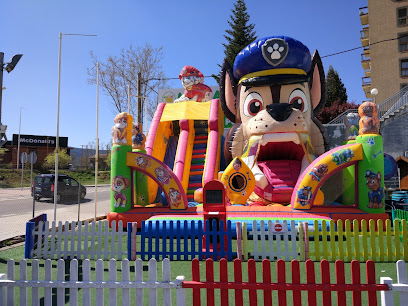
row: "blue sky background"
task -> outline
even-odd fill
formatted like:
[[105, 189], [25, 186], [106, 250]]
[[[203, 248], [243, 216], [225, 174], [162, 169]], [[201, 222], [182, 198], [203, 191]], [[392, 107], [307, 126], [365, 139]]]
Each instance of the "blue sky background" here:
[[[223, 48], [225, 30], [229, 28], [228, 22], [234, 0], [208, 0], [204, 1], [114, 0], [52, 0], [32, 1], [14, 0], [2, 2], [2, 16], [0, 20], [0, 51], [5, 53], [6, 62], [16, 53], [25, 54], [12, 73], [4, 72], [3, 84], [7, 89], [3, 91], [2, 123], [8, 126], [7, 136], [10, 141], [13, 134], [18, 134], [20, 107], [23, 107], [21, 133], [26, 134], [56, 136], [56, 130], [59, 33], [97, 34], [97, 37], [64, 36], [62, 42], [62, 59], [60, 136], [69, 137], [68, 144], [72, 147], [80, 147], [96, 139], [96, 85], [89, 85], [86, 69], [92, 65], [89, 53], [91, 49], [102, 61], [109, 55], [118, 55], [123, 48], [142, 46], [148, 41], [153, 47], [163, 46], [165, 57], [162, 64], [167, 77], [177, 77], [183, 65], [193, 65], [205, 75], [217, 74], [224, 57]], [[318, 0], [308, 1], [302, 0], [294, 1], [246, 0], [247, 7], [258, 38], [273, 35], [287, 35], [302, 41], [312, 52], [317, 48], [321, 56], [361, 46], [359, 8], [367, 5], [367, 0], [352, 0], [336, 1]], [[337, 70], [347, 90], [349, 101], [361, 102], [366, 99], [361, 86], [362, 72], [360, 50], [322, 59], [326, 73], [330, 64]], [[100, 94], [99, 132], [100, 144], [110, 143], [110, 132], [115, 114], [110, 110], [108, 97]], [[170, 88], [179, 88], [182, 84], [177, 80], [168, 82]], [[212, 78], [205, 78], [205, 85], [217, 85]]]

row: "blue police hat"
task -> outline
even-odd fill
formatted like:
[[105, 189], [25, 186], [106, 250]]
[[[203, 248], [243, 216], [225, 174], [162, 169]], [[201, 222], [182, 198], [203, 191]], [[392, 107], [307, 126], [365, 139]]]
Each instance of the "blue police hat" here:
[[377, 174], [369, 170], [366, 170], [366, 174], [365, 177], [377, 177]]
[[256, 40], [244, 48], [236, 57], [233, 68], [234, 77], [245, 86], [260, 86], [274, 83], [281, 84], [288, 84], [298, 82], [303, 82], [308, 81], [308, 73], [311, 68], [311, 55], [309, 49], [299, 41], [287, 36], [271, 36]]

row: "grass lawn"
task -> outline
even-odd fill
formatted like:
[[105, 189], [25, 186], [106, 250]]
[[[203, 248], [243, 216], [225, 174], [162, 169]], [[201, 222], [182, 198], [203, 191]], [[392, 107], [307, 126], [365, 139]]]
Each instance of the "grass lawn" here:
[[[17, 247], [0, 251], [0, 273], [6, 273], [7, 269], [7, 260], [13, 259], [17, 262], [15, 275], [19, 276], [19, 267], [18, 263], [24, 256], [24, 246]], [[171, 279], [175, 279], [179, 275], [184, 275], [186, 280], [191, 280], [191, 261], [173, 261], [171, 264]], [[395, 263], [376, 263], [376, 273], [377, 283], [381, 282], [379, 277], [386, 276], [390, 277], [396, 281], [396, 270]], [[261, 282], [262, 278], [262, 271], [261, 262], [256, 262], [257, 281]], [[351, 283], [351, 273], [349, 264], [345, 264], [346, 276], [346, 283]], [[301, 278], [301, 282], [306, 282], [305, 269], [304, 263], [300, 262]], [[228, 262], [228, 277], [229, 281], [233, 281], [233, 275], [232, 262]], [[271, 266], [272, 282], [276, 282], [276, 264], [272, 262]], [[319, 263], [315, 263], [316, 279], [317, 283], [321, 282]], [[200, 264], [201, 281], [205, 279], [205, 263], [203, 260]], [[247, 281], [247, 262], [242, 262], [243, 277], [243, 281]], [[335, 283], [335, 268], [334, 263], [330, 263], [331, 279], [332, 283]], [[364, 263], [360, 263], [362, 283], [365, 283], [365, 277], [366, 271]], [[289, 283], [291, 279], [290, 262], [286, 262], [286, 275]], [[215, 277], [215, 281], [219, 280], [219, 267], [218, 263], [214, 263]], [[187, 297], [187, 304], [191, 304], [192, 298], [192, 290], [187, 289], [186, 293]], [[263, 292], [258, 290], [258, 304], [263, 305]], [[108, 280], [108, 260], [105, 263], [105, 280]], [[215, 290], [216, 305], [220, 305], [219, 295], [219, 291]], [[248, 304], [248, 292], [244, 289], [244, 304]], [[234, 299], [234, 290], [229, 290], [230, 304]], [[307, 306], [307, 293], [303, 291], [302, 296], [304, 301], [303, 304]], [[146, 268], [144, 272], [144, 280], [148, 281], [147, 261], [145, 264]], [[162, 271], [160, 262], [158, 265], [158, 279], [161, 279]], [[30, 279], [31, 273], [31, 260], [28, 260], [28, 276]], [[288, 291], [287, 296], [289, 305], [291, 305], [292, 292]], [[120, 263], [118, 263], [117, 274], [119, 281], [121, 278]], [[367, 294], [363, 292], [363, 305], [367, 305]], [[148, 296], [148, 290], [144, 290], [145, 305], [147, 304]], [[109, 290], [104, 290], [105, 301], [108, 300]], [[121, 305], [121, 293], [119, 289], [118, 294], [118, 305]], [[159, 289], [158, 300], [162, 304], [162, 293]], [[317, 293], [318, 304], [321, 304], [321, 293]], [[68, 304], [69, 289], [66, 289], [66, 303]], [[44, 264], [44, 260], [39, 260], [40, 266], [40, 272]], [[205, 303], [205, 293], [202, 289], [202, 302]], [[175, 292], [172, 293], [172, 304], [175, 304]], [[14, 291], [18, 302], [19, 288]], [[276, 302], [277, 296], [277, 292], [273, 292], [273, 298]], [[69, 271], [69, 262], [67, 259], [66, 264], [66, 271]], [[92, 280], [95, 279], [94, 269], [92, 269]], [[347, 293], [348, 300], [351, 301], [351, 293]], [[31, 289], [28, 289], [28, 297], [31, 298]], [[79, 299], [82, 299], [82, 293], [79, 289]], [[134, 300], [134, 292], [131, 292], [131, 299]], [[335, 294], [331, 296], [335, 305]], [[56, 278], [56, 268], [52, 277]], [[69, 280], [69, 273], [66, 273], [66, 279]], [[53, 267], [56, 267], [56, 261], [53, 261]], [[95, 263], [93, 261], [90, 266], [95, 267]], [[40, 289], [40, 297], [44, 293]], [[81, 269], [82, 262], [80, 260], [79, 265]], [[40, 279], [44, 277], [42, 272]], [[53, 295], [55, 298], [55, 291]]]

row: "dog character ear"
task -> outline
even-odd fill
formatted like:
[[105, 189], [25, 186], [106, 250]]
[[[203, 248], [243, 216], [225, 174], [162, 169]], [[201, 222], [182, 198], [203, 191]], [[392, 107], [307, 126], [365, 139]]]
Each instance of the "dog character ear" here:
[[319, 54], [317, 50], [313, 53], [311, 68], [309, 72], [310, 84], [311, 88], [310, 90], [311, 100], [314, 111], [314, 116], [316, 116], [324, 106], [325, 102], [325, 75], [321, 59]]
[[128, 178], [123, 178], [124, 183], [126, 188], [128, 188], [130, 184], [130, 182]]
[[238, 83], [233, 74], [233, 70], [227, 59], [224, 59], [221, 72], [220, 81], [220, 96], [221, 106], [223, 111], [226, 116], [231, 122], [236, 123], [237, 107], [237, 83]]
[[379, 171], [377, 174], [378, 181], [381, 182], [381, 174]]
[[226, 161], [227, 165], [237, 156], [241, 157], [243, 153], [244, 145], [245, 144], [242, 126], [241, 123], [235, 123], [228, 132], [225, 139], [224, 144], [224, 154]]

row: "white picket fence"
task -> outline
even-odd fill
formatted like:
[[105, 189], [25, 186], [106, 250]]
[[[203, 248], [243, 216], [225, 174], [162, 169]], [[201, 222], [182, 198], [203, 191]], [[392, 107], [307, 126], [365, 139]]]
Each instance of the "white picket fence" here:
[[282, 258], [286, 260], [294, 259], [298, 259], [299, 255], [299, 252], [296, 241], [298, 232], [294, 220], [290, 220], [290, 230], [288, 227], [288, 223], [286, 220], [282, 222], [269, 220], [267, 223], [267, 229], [265, 229], [265, 223], [262, 219], [260, 222], [260, 229], [258, 230], [257, 222], [255, 219], [252, 224], [252, 231], [249, 231], [249, 235], [252, 235], [253, 253], [248, 253], [246, 244], [248, 243], [246, 223], [243, 224], [243, 232], [242, 234], [244, 242], [243, 253], [244, 258], [248, 258], [248, 255], [252, 255], [255, 261], [260, 261], [264, 259], [268, 259], [271, 261]]
[[408, 305], [408, 285], [407, 270], [406, 263], [400, 259], [396, 264], [397, 270], [397, 283], [393, 283], [393, 280], [389, 277], [381, 277], [380, 280], [381, 284], [386, 284], [390, 287], [390, 291], [381, 291], [381, 305], [386, 306], [390, 306], [394, 305], [394, 292], [399, 292], [400, 305]]
[[[26, 244], [30, 244], [26, 250], [26, 258], [52, 259], [69, 258], [86, 259], [103, 259], [107, 260], [113, 258], [120, 260], [127, 257], [128, 252], [127, 242], [123, 243], [123, 237], [127, 237], [128, 233], [123, 230], [123, 224], [120, 220], [117, 227], [114, 220], [110, 228], [107, 220], [94, 222], [82, 221], [77, 222], [73, 221], [70, 224], [67, 220], [64, 225], [60, 220], [57, 225], [55, 221], [50, 224], [49, 220], [45, 222], [40, 221], [36, 230], [33, 226], [31, 232], [26, 239]], [[35, 245], [33, 241], [38, 241]], [[136, 227], [131, 228], [136, 230]]]
[[[18, 281], [15, 276], [15, 260], [9, 260], [7, 264], [7, 274], [0, 274], [0, 306], [7, 305], [16, 305], [15, 288], [19, 288], [19, 305], [26, 305], [31, 300], [31, 305], [40, 305], [42, 299], [45, 305], [53, 305], [53, 297], [57, 305], [64, 305], [68, 302], [72, 305], [91, 305], [91, 299], [95, 298], [95, 304], [99, 306], [105, 305], [114, 306], [118, 304], [118, 295], [122, 301], [122, 305], [131, 305], [131, 290], [134, 290], [134, 301], [132, 298], [132, 304], [144, 305], [144, 298], [143, 289], [148, 289], [148, 305], [157, 305], [159, 288], [162, 292], [164, 305], [171, 305], [171, 289], [175, 289], [177, 305], [185, 305], [185, 291], [182, 287], [183, 276], [179, 276], [172, 282], [170, 278], [170, 260], [165, 258], [162, 262], [162, 281], [157, 279], [157, 263], [155, 259], [150, 259], [148, 263], [148, 281], [143, 281], [143, 261], [140, 259], [130, 262], [126, 259], [121, 261], [121, 279], [117, 279], [117, 262], [114, 258], [109, 261], [108, 274], [108, 279], [104, 279], [104, 260], [98, 259], [95, 263], [95, 272], [91, 272], [91, 262], [88, 258], [82, 262], [82, 271], [78, 270], [78, 259], [70, 260], [70, 270], [65, 272], [65, 261], [61, 259], [57, 261], [56, 279], [52, 277], [53, 273], [53, 262], [49, 259], [45, 260], [43, 271], [40, 271], [39, 260], [31, 260], [31, 279], [27, 279], [27, 259], [19, 261], [20, 271]], [[79, 288], [82, 292], [82, 299], [78, 302]], [[108, 298], [106, 302], [103, 293], [107, 291]], [[134, 262], [134, 275], [131, 277], [131, 271]], [[39, 275], [44, 275], [44, 280], [39, 280]], [[65, 288], [69, 288], [69, 294], [65, 293]], [[53, 296], [52, 288], [57, 288]], [[69, 274], [69, 280], [66, 280], [66, 274]], [[81, 272], [82, 280], [78, 280]], [[31, 287], [31, 295], [27, 289]]]

